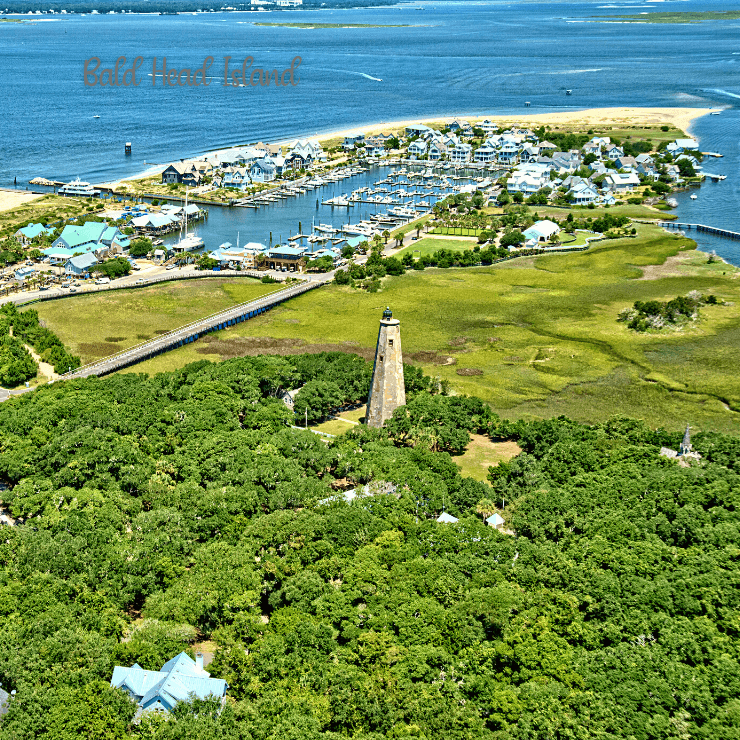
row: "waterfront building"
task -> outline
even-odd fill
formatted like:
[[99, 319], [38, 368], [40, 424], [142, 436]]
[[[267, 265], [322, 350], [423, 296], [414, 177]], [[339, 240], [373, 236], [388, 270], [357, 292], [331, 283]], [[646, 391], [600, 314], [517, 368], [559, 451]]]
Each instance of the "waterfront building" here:
[[279, 270], [291, 272], [304, 272], [306, 261], [304, 256], [307, 249], [300, 247], [293, 247], [277, 245], [266, 253], [266, 264], [269, 269]]
[[365, 142], [365, 134], [361, 132], [358, 132], [345, 136], [342, 147], [345, 151], [351, 151], [355, 149], [357, 144], [361, 144]]
[[274, 181], [276, 176], [276, 169], [274, 165], [266, 159], [262, 159], [253, 162], [249, 169], [249, 173], [252, 181], [260, 183], [265, 183]]
[[421, 139], [417, 139], [410, 144], [407, 149], [407, 152], [410, 159], [416, 159], [424, 157], [427, 151], [427, 142]]
[[429, 145], [428, 154], [428, 159], [431, 161], [438, 161], [445, 157], [447, 157], [449, 153], [447, 146], [440, 141], [434, 141]]
[[164, 169], [161, 176], [163, 185], [172, 183], [183, 184], [190, 186], [197, 186], [201, 183], [203, 176], [196, 166], [192, 163], [178, 162], [180, 163], [173, 163]]
[[466, 163], [470, 161], [472, 156], [472, 146], [467, 143], [458, 143], [455, 147], [450, 150], [450, 161], [458, 163]]
[[496, 158], [496, 149], [491, 141], [486, 141], [474, 152], [474, 161], [480, 163], [487, 163], [494, 162]]
[[[95, 222], [89, 221], [82, 225], [66, 225], [61, 234], [52, 244], [52, 248], [72, 249], [77, 252], [92, 251], [99, 248], [110, 248], [114, 242], [121, 244], [127, 244], [127, 237], [116, 227], [112, 227], [104, 222]], [[44, 250], [45, 255], [48, 250]]]

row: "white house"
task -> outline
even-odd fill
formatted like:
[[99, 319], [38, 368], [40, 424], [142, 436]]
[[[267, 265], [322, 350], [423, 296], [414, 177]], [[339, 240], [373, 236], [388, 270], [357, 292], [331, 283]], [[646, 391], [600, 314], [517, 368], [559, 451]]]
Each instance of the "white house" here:
[[466, 163], [470, 161], [472, 154], [472, 146], [467, 143], [458, 143], [455, 147], [450, 150], [450, 160], [453, 162], [462, 163]]
[[560, 227], [554, 222], [547, 220], [537, 222], [523, 232], [527, 242], [542, 243], [548, 241], [554, 235], [559, 233]]
[[601, 187], [606, 190], [610, 190], [616, 192], [630, 192], [640, 185], [639, 177], [634, 173], [623, 173], [613, 172], [606, 175]]
[[427, 150], [427, 142], [420, 139], [418, 139], [409, 144], [407, 151], [409, 157], [413, 159], [422, 157], [426, 154]]
[[447, 146], [440, 141], [434, 141], [429, 145], [428, 154], [428, 159], [431, 161], [439, 161], [444, 157], [448, 155], [448, 150]]
[[444, 523], [446, 524], [451, 523], [453, 524], [459, 522], [458, 518], [451, 515], [446, 512], [444, 512], [435, 520], [439, 523]]
[[474, 161], [481, 163], [486, 163], [495, 162], [496, 158], [496, 149], [492, 142], [487, 141], [477, 149], [474, 154]]

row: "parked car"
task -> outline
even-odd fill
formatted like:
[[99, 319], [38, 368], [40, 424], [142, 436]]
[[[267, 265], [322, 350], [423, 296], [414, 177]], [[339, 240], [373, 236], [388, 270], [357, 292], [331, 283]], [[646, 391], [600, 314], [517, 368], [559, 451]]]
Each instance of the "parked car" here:
[[175, 264], [171, 264], [167, 266], [166, 269], [167, 270], [175, 269], [178, 266]]

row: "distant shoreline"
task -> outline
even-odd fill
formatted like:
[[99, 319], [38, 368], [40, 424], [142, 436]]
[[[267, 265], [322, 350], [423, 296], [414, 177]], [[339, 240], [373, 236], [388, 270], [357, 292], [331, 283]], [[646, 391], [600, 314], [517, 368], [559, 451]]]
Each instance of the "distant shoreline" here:
[[[722, 108], [699, 108], [671, 107], [659, 108], [615, 107], [517, 115], [508, 114], [498, 115], [471, 115], [463, 113], [430, 117], [361, 124], [352, 127], [310, 133], [271, 143], [282, 146], [288, 145], [299, 139], [313, 139], [324, 140], [344, 137], [358, 131], [371, 135], [419, 124], [448, 123], [457, 118], [477, 122], [487, 119], [499, 123], [530, 125], [569, 125], [580, 124], [587, 126], [624, 125], [622, 126], [671, 124], [688, 134], [695, 120]], [[111, 188], [124, 183], [149, 177], [160, 172], [168, 163], [154, 165], [138, 174], [110, 182], [97, 183]], [[247, 144], [219, 148], [186, 157], [184, 161], [192, 161], [216, 154], [223, 154], [244, 148]]]

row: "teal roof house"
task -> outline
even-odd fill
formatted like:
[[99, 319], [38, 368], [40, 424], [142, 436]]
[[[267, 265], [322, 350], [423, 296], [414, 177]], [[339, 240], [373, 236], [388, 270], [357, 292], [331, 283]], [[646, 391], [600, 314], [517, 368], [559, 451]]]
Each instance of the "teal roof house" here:
[[53, 228], [38, 224], [32, 222], [15, 232], [15, 235], [24, 246], [28, 245], [36, 237], [46, 234], [53, 234], [54, 230]]
[[137, 663], [130, 668], [115, 666], [110, 687], [122, 689], [136, 702], [139, 708], [133, 721], [139, 719], [144, 712], [170, 712], [178, 702], [189, 700], [193, 697], [201, 699], [212, 697], [223, 699], [228, 688], [226, 681], [222, 679], [211, 678], [209, 673], [203, 669], [203, 656], [198, 652], [195, 662], [183, 651], [162, 666], [160, 671], [143, 670]]

